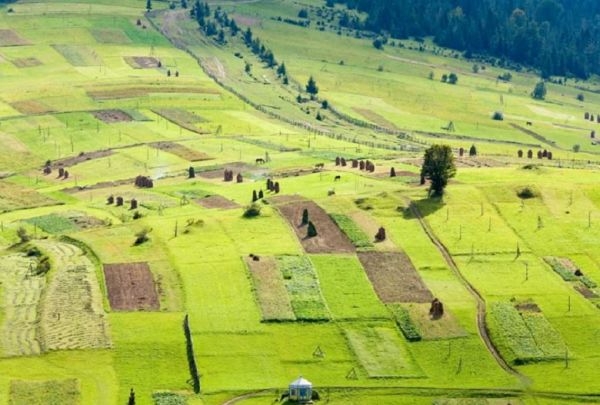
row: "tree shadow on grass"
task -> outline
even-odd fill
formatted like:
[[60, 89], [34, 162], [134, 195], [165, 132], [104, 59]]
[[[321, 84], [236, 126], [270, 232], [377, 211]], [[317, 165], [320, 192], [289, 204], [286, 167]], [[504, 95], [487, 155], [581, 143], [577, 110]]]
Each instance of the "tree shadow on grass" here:
[[403, 219], [416, 219], [416, 216], [414, 212], [415, 208], [420, 213], [422, 217], [426, 217], [444, 208], [445, 204], [442, 197], [434, 197], [430, 198], [425, 198], [418, 200], [410, 200], [409, 204], [403, 211]]

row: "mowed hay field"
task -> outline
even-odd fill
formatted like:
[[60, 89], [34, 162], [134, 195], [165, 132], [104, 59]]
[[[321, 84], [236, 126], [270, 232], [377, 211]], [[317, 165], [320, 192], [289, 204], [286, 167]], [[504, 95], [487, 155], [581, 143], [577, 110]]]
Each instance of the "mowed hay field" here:
[[[235, 36], [225, 27], [223, 41], [204, 35], [180, 3], [152, 2], [153, 10], [147, 14], [144, 1], [22, 1], [0, 7], [0, 262], [0, 404], [125, 404], [134, 390], [137, 404], [272, 404], [299, 375], [313, 382], [324, 404], [517, 404], [592, 403], [600, 390], [598, 366], [600, 327], [600, 200], [597, 155], [588, 135], [598, 124], [583, 119], [585, 111], [600, 112], [596, 82], [549, 84], [547, 101], [535, 101], [528, 96], [538, 78], [527, 72], [514, 72], [511, 83], [496, 80], [506, 70], [489, 64], [475, 74], [472, 62], [425, 41], [420, 52], [416, 41], [396, 39], [379, 51], [354, 31], [334, 28], [342, 7], [327, 9], [321, 0], [294, 1], [210, 2], [211, 12], [227, 13], [243, 31]], [[429, 198], [418, 180], [424, 148], [438, 142], [452, 145], [459, 169], [442, 200]], [[287, 68], [288, 84], [244, 45], [241, 35], [248, 28]], [[318, 100], [310, 100], [303, 87], [310, 75], [319, 85]], [[301, 222], [304, 208], [318, 233], [310, 238]], [[306, 28], [293, 22], [304, 7], [312, 23]], [[457, 72], [457, 85], [440, 82], [442, 73]], [[434, 298], [443, 303], [444, 313], [434, 317], [430, 310]], [[352, 159], [374, 163], [372, 172], [352, 166]], [[542, 149], [553, 152], [553, 160], [536, 158]], [[534, 152], [534, 158], [517, 158], [518, 149]], [[504, 111], [504, 122], [490, 119], [495, 110]], [[475, 144], [478, 156], [458, 156]], [[200, 393], [194, 392], [190, 381], [200, 378]], [[279, 191], [267, 189], [268, 178], [278, 183]], [[385, 228], [385, 241], [374, 238], [380, 227]], [[518, 196], [525, 187], [532, 191], [531, 199]], [[190, 344], [182, 323], [188, 315]], [[583, 90], [586, 102], [575, 100]]]

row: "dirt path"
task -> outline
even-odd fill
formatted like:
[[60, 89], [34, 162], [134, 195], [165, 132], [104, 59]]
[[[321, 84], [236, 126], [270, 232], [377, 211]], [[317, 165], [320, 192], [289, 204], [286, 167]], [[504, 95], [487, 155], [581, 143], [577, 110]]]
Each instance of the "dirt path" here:
[[464, 277], [447, 249], [434, 233], [427, 222], [424, 219], [416, 205], [411, 202], [409, 206], [412, 213], [418, 221], [430, 240], [437, 248], [452, 271], [459, 279], [476, 301], [477, 305], [477, 325], [480, 336], [490, 353], [494, 358], [500, 367], [510, 374], [516, 377], [522, 382], [525, 387], [529, 386], [531, 382], [527, 377], [521, 374], [510, 366], [502, 357], [492, 342], [487, 329], [485, 321], [486, 315], [486, 305], [485, 301], [481, 295], [469, 281]]
[[232, 405], [240, 401], [242, 401], [246, 399], [254, 397], [259, 396], [267, 392], [269, 392], [272, 390], [262, 390], [264, 391], [259, 391], [255, 392], [247, 393], [231, 399], [223, 403], [222, 405]]

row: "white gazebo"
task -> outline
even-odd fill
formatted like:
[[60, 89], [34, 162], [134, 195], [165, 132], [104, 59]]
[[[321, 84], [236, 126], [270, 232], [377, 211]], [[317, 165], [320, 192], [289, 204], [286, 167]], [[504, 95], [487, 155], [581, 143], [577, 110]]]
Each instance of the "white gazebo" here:
[[308, 402], [312, 400], [312, 383], [301, 376], [299, 378], [289, 384], [289, 399], [292, 401], [296, 401], [302, 403]]

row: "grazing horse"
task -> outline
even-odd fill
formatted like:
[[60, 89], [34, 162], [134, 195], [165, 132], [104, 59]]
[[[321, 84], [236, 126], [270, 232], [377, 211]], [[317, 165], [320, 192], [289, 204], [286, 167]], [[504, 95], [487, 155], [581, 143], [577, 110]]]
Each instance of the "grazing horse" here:
[[340, 175], [336, 175], [334, 178], [334, 182], [335, 181], [341, 180], [341, 176]]
[[255, 161], [256, 164], [263, 164], [265, 163], [265, 159], [261, 158], [256, 158]]

